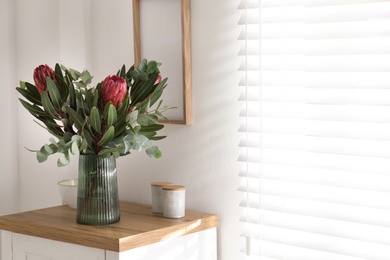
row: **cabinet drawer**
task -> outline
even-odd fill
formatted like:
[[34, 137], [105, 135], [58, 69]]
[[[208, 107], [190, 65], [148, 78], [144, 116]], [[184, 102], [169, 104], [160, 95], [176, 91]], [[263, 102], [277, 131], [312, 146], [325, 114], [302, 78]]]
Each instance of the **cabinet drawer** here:
[[13, 260], [70, 260], [68, 259], [77, 260], [105, 260], [105, 250], [93, 248], [77, 245], [40, 238], [20, 234], [14, 233], [12, 235], [13, 250], [12, 248], [13, 256]]

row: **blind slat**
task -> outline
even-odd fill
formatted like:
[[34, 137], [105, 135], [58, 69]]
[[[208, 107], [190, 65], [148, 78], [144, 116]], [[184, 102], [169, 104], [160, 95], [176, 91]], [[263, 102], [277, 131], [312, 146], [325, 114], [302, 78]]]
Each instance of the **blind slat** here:
[[[261, 227], [263, 230], [262, 240], [296, 247], [304, 249], [309, 249], [314, 250], [355, 257], [360, 257], [364, 259], [384, 260], [383, 256], [380, 252], [389, 252], [390, 246], [381, 244], [354, 240], [320, 234], [288, 229], [289, 228], [274, 227], [263, 225]], [[297, 239], [298, 236], [302, 239]]]
[[268, 149], [264, 148], [261, 153], [259, 149], [247, 147], [241, 152], [238, 160], [242, 162], [267, 163], [272, 164], [293, 166], [324, 169], [333, 170], [339, 170], [355, 172], [365, 172], [389, 175], [390, 173], [390, 158], [374, 157], [367, 157], [335, 154], [319, 153], [295, 150]]
[[[250, 193], [247, 197], [251, 198], [251, 202], [247, 204], [243, 202], [239, 205], [245, 207], [241, 219], [242, 222], [250, 222], [254, 224], [261, 224], [261, 218], [258, 218], [267, 211], [271, 211], [285, 213], [283, 212], [294, 214], [349, 222], [365, 224], [365, 225], [382, 226], [390, 229], [390, 226], [388, 220], [390, 216], [390, 211], [385, 209], [371, 208], [322, 201], [308, 200], [277, 195], [264, 194], [261, 198], [261, 203], [260, 203], [258, 195]], [[261, 204], [261, 210], [259, 209]]]

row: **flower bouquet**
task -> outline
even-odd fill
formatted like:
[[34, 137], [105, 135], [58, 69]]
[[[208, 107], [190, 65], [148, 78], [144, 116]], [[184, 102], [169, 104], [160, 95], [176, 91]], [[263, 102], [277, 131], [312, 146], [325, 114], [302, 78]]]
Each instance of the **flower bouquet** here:
[[[54, 70], [46, 65], [41, 65], [36, 68], [33, 75], [35, 85], [25, 82], [21, 82], [17, 90], [25, 99], [19, 99], [23, 106], [36, 118], [36, 122], [59, 140], [50, 137], [50, 144], [43, 145], [40, 150], [35, 151], [39, 162], [44, 162], [51, 154], [60, 153], [57, 166], [66, 166], [75, 155], [84, 154], [92, 154], [107, 157], [112, 155], [116, 158], [129, 154], [133, 150], [145, 149], [148, 155], [158, 159], [162, 154], [158, 147], [152, 142], [166, 137], [155, 135], [165, 126], [158, 123], [159, 118], [166, 119], [163, 113], [170, 108], [162, 105], [162, 100], [156, 104], [166, 86], [167, 78], [162, 79], [158, 68], [160, 64], [155, 61], [143, 60], [136, 69], [134, 65], [127, 71], [125, 65], [115, 75], [107, 77], [95, 86], [91, 88], [92, 76], [88, 71], [79, 72], [73, 69], [69, 69], [62, 65], [56, 64]], [[151, 106], [156, 105], [151, 111]]]

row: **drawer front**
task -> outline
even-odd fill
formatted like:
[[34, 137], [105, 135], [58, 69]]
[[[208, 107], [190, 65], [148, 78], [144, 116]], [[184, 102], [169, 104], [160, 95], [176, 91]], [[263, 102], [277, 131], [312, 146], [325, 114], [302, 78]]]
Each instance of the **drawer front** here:
[[12, 248], [13, 256], [12, 260], [70, 260], [68, 259], [77, 260], [105, 260], [105, 251], [100, 249], [93, 248], [61, 242], [40, 238], [24, 235], [13, 233], [12, 239], [13, 249]]

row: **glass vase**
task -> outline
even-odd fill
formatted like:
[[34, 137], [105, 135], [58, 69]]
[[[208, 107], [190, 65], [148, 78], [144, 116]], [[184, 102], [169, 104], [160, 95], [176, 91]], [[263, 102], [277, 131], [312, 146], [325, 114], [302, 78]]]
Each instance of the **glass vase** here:
[[117, 174], [115, 157], [103, 157], [95, 155], [79, 155], [78, 182], [77, 205], [76, 221], [80, 224], [97, 225], [102, 225], [114, 223], [120, 221], [120, 210], [118, 194]]

